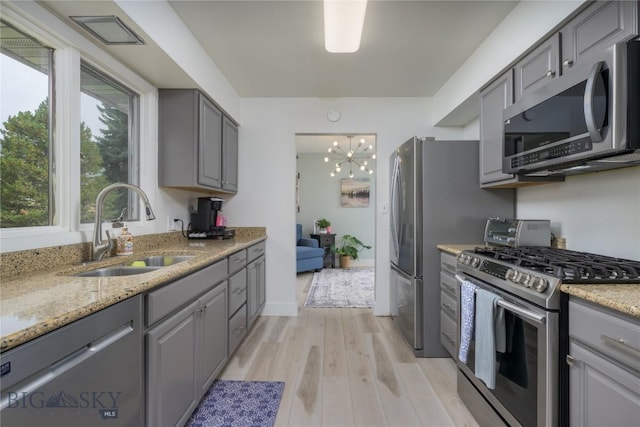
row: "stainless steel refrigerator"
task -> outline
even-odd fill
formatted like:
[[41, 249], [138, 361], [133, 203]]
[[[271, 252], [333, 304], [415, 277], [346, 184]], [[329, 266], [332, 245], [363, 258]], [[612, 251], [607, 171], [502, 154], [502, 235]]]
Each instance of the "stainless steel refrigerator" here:
[[448, 353], [440, 342], [440, 254], [436, 244], [469, 244], [482, 243], [486, 220], [490, 217], [503, 217], [510, 218], [514, 216], [514, 189], [485, 190], [480, 188], [479, 177], [479, 141], [437, 141], [432, 138], [420, 138], [414, 137], [397, 148], [390, 157], [391, 179], [390, 183], [391, 269], [391, 314], [394, 323], [412, 347], [417, 357], [447, 357]]

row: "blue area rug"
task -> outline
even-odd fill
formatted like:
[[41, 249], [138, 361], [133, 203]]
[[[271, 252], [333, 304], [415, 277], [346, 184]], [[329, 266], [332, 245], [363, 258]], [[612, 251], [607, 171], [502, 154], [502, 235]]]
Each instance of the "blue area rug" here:
[[285, 384], [284, 382], [251, 381], [236, 381], [216, 380], [204, 397], [185, 425], [187, 427], [220, 427], [224, 426], [235, 427], [272, 427], [275, 421]]

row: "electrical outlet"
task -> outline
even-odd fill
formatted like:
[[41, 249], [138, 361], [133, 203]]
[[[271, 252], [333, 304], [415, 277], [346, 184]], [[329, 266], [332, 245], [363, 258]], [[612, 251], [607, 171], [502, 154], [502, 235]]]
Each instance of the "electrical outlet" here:
[[167, 216], [166, 219], [166, 227], [167, 231], [174, 231], [178, 230], [178, 226], [177, 226], [176, 222], [173, 221], [174, 217], [172, 216]]

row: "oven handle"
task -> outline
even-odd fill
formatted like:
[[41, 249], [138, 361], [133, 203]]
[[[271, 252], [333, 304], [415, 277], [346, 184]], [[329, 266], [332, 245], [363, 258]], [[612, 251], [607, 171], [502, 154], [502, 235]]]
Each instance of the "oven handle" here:
[[[538, 314], [522, 308], [503, 299], [499, 299], [496, 304], [502, 307], [509, 311], [519, 315], [525, 318], [538, 324], [542, 325], [546, 324], [546, 316]], [[457, 274], [455, 276], [458, 281], [462, 282], [468, 280]]]

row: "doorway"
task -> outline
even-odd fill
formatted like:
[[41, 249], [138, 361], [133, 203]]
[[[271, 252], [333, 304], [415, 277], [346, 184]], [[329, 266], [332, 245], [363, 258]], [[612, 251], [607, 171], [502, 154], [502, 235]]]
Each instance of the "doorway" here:
[[[302, 226], [302, 236], [306, 238], [312, 237], [327, 246], [342, 248], [344, 235], [356, 237], [365, 247], [358, 247], [357, 259], [351, 259], [350, 269], [375, 269], [376, 201], [375, 193], [376, 159], [376, 134], [354, 133], [352, 134], [296, 134], [296, 223]], [[325, 258], [323, 268], [331, 269], [340, 267], [338, 254], [325, 250]], [[303, 289], [308, 290], [315, 272], [320, 273], [314, 270], [304, 272], [298, 271], [298, 280], [304, 282]], [[321, 229], [317, 223], [319, 219], [325, 219], [330, 223], [329, 230]], [[325, 275], [340, 273], [337, 271], [327, 271]], [[305, 302], [298, 298], [300, 307]]]

